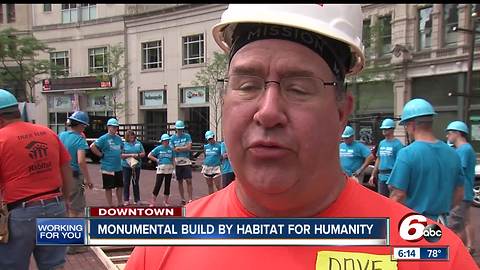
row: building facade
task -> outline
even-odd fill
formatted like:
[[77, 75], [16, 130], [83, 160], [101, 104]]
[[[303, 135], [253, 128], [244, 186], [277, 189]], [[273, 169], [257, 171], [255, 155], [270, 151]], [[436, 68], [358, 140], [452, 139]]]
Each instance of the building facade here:
[[[378, 35], [366, 42], [367, 62], [370, 66], [377, 65], [376, 69], [381, 71], [370, 77], [366, 81], [354, 84], [353, 90], [357, 100], [356, 114], [366, 114], [381, 111], [392, 112], [393, 116], [397, 117], [401, 115], [403, 105], [412, 98], [424, 98], [431, 102], [438, 113], [434, 123], [434, 132], [439, 138], [444, 139], [445, 135], [444, 129], [451, 120], [463, 119], [464, 97], [460, 95], [465, 92], [468, 64], [469, 34], [453, 31], [454, 27], [465, 28], [470, 28], [473, 13], [479, 13], [480, 5], [470, 4], [376, 4], [372, 5], [363, 5], [364, 19], [364, 41], [376, 31]], [[480, 99], [473, 96], [480, 91], [480, 33], [476, 38], [476, 50], [473, 60], [473, 94], [470, 98], [471, 105], [472, 135], [472, 141], [477, 150], [480, 150], [480, 128], [478, 120], [480, 113]], [[404, 137], [403, 128], [397, 128], [398, 137]], [[480, 23], [477, 23], [477, 31], [480, 31]], [[448, 94], [458, 92], [458, 96]]]
[[[75, 109], [85, 110], [94, 115], [117, 115], [122, 123], [163, 123], [183, 119], [189, 121], [196, 130], [215, 129], [212, 125], [212, 106], [208, 100], [208, 88], [194, 84], [196, 73], [207, 65], [214, 52], [220, 52], [211, 35], [211, 27], [218, 22], [227, 5], [219, 4], [210, 5], [164, 4], [146, 5], [112, 4], [33, 4], [32, 9], [33, 34], [56, 51], [42, 56], [65, 66], [65, 72], [56, 78], [46, 75], [47, 84], [38, 85], [38, 121], [60, 132], [68, 113]], [[364, 14], [364, 40], [367, 57], [367, 70], [358, 76], [349, 78], [348, 87], [357, 99], [353, 119], [378, 114], [399, 117], [404, 104], [411, 98], [420, 97], [425, 98], [433, 104], [438, 112], [434, 127], [436, 135], [443, 138], [445, 127], [450, 121], [463, 118], [464, 96], [448, 96], [452, 92], [465, 93], [468, 63], [469, 37], [467, 33], [451, 31], [453, 27], [468, 28], [473, 18], [471, 14], [480, 8], [477, 4], [366, 4], [362, 6]], [[119, 43], [124, 49], [123, 62], [126, 68], [125, 76], [120, 80], [99, 80], [95, 72], [104, 71], [107, 51]], [[475, 146], [480, 139], [480, 98], [470, 97], [473, 141]], [[480, 35], [477, 35], [473, 66], [473, 95], [480, 90]], [[399, 127], [397, 136], [402, 137], [404, 133]]]
[[[0, 4], [0, 31], [9, 28], [13, 28], [16, 30], [13, 34], [18, 37], [27, 35], [31, 35], [32, 27], [31, 4]], [[15, 96], [19, 97], [19, 101], [24, 101], [22, 98], [26, 96], [25, 92], [26, 90], [25, 85], [17, 81], [10, 81], [0, 81], [0, 88], [10, 90]], [[6, 61], [5, 65], [9, 68], [15, 68], [16, 64], [11, 61]], [[0, 69], [5, 68], [2, 63]]]

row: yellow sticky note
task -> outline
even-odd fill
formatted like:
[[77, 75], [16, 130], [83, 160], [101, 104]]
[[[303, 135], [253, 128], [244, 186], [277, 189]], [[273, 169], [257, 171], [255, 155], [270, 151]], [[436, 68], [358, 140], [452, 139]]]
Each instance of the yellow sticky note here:
[[317, 254], [316, 266], [316, 270], [397, 270], [397, 262], [391, 260], [391, 255], [380, 255], [367, 253], [353, 252], [325, 251], [319, 251]]

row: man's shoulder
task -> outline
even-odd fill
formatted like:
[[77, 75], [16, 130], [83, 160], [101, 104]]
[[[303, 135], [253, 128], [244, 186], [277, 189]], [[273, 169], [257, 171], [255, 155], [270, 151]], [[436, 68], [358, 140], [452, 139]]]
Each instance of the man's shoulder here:
[[404, 215], [413, 211], [405, 206], [388, 198], [369, 189], [355, 182], [348, 185], [352, 185], [348, 194], [355, 194], [355, 196], [349, 199], [346, 203], [346, 207], [342, 207], [349, 216], [354, 217], [357, 215], [364, 217], [388, 217], [391, 219], [398, 219], [404, 216]]
[[187, 205], [186, 212], [187, 216], [192, 217], [222, 217], [239, 216], [227, 210], [233, 205], [229, 205], [234, 201], [230, 197], [234, 195], [234, 185], [233, 183], [228, 186], [212, 194], [193, 201]]

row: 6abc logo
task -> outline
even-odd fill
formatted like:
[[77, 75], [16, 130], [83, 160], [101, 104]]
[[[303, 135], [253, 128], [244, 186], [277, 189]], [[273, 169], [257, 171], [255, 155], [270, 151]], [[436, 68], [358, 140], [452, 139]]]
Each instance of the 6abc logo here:
[[423, 238], [427, 241], [432, 243], [439, 241], [442, 235], [442, 231], [440, 227], [436, 224], [431, 224], [427, 225], [427, 219], [425, 216], [415, 213], [411, 213], [406, 215], [400, 220], [399, 227], [399, 234], [402, 239], [411, 242], [415, 242], [419, 241]]

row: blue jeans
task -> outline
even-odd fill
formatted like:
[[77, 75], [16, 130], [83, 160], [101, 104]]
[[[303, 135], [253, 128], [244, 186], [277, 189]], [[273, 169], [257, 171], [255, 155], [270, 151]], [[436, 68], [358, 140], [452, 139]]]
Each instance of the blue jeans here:
[[129, 167], [123, 167], [123, 175], [124, 197], [124, 201], [129, 201], [130, 187], [130, 182], [133, 181], [133, 189], [134, 201], [136, 202], [140, 202], [139, 181], [141, 169], [140, 167], [133, 169]]
[[7, 244], [0, 244], [0, 269], [5, 270], [29, 270], [30, 258], [33, 252], [39, 270], [54, 269], [61, 266], [65, 263], [66, 246], [36, 246], [36, 217], [66, 217], [66, 210], [64, 201], [52, 202], [45, 205], [33, 206], [24, 208], [20, 207], [14, 209], [10, 211], [9, 224], [9, 240]]

